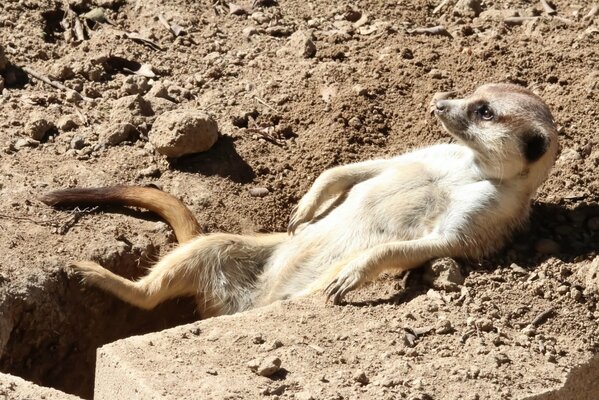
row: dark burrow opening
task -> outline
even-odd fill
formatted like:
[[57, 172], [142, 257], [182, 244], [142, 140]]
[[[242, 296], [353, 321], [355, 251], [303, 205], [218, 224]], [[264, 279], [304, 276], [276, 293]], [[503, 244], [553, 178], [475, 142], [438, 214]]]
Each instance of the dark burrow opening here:
[[[0, 371], [16, 375], [40, 385], [50, 387], [88, 399], [93, 398], [96, 349], [105, 344], [127, 337], [165, 329], [199, 319], [193, 299], [177, 299], [163, 304], [151, 311], [145, 311], [126, 304], [97, 289], [86, 287], [79, 282], [79, 278], [61, 268], [57, 268], [55, 272], [45, 276], [43, 281], [29, 282], [23, 287], [5, 288], [7, 295], [0, 305]], [[123, 271], [131, 270], [133, 266], [122, 263]], [[129, 256], [129, 263], [134, 262], [134, 257]], [[2, 342], [6, 343], [2, 352]]]

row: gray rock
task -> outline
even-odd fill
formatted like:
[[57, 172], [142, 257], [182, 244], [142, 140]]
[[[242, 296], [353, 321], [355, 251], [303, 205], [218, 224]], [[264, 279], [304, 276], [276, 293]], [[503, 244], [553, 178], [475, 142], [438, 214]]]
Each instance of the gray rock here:
[[200, 111], [187, 109], [182, 109], [166, 112], [157, 118], [149, 134], [149, 141], [155, 148], [157, 152], [168, 157], [176, 158], [185, 155], [206, 151], [212, 147], [216, 142], [218, 138], [218, 127], [216, 121], [208, 115]]
[[73, 149], [78, 150], [82, 149], [86, 144], [85, 139], [80, 136], [77, 135], [73, 137], [70, 143], [70, 147]]
[[291, 35], [289, 42], [287, 46], [288, 50], [293, 54], [299, 57], [306, 58], [310, 58], [315, 56], [316, 52], [316, 47], [312, 39], [311, 34], [304, 31], [298, 30]]
[[129, 123], [113, 123], [103, 128], [100, 133], [100, 141], [107, 144], [112, 145], [117, 145], [125, 141], [134, 141], [139, 133], [135, 126]]
[[75, 117], [70, 115], [65, 115], [58, 120], [57, 124], [57, 128], [62, 132], [70, 131], [71, 130], [76, 129], [78, 125], [75, 120]]
[[267, 377], [271, 376], [280, 370], [281, 362], [280, 358], [273, 356], [269, 356], [271, 357], [267, 357], [261, 361], [257, 359], [248, 362], [247, 366], [253, 371], [259, 375]]

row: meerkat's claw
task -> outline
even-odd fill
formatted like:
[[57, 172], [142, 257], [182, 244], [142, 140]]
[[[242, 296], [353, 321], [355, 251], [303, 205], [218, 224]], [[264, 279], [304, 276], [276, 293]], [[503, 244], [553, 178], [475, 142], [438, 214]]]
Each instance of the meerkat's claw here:
[[354, 270], [356, 269], [345, 267], [350, 270], [347, 272], [342, 272], [329, 284], [325, 290], [326, 297], [326, 301], [329, 301], [332, 297], [332, 303], [336, 305], [340, 304], [346, 294], [360, 286], [362, 281], [361, 274]]
[[307, 216], [305, 211], [304, 213], [298, 204], [292, 211], [292, 215], [291, 215], [289, 224], [288, 225], [288, 230], [287, 230], [290, 235], [294, 235], [299, 225], [309, 221], [311, 217]]

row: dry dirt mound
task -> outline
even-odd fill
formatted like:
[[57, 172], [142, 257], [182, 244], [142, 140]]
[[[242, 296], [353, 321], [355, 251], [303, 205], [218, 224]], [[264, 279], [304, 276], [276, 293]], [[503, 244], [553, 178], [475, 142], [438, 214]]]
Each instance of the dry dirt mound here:
[[[256, 0], [253, 4], [222, 1], [8, 0], [0, 4], [0, 370], [89, 398], [92, 393], [95, 350], [103, 344], [135, 334], [162, 329], [196, 319], [189, 300], [177, 300], [153, 312], [139, 312], [98, 291], [84, 288], [64, 268], [73, 258], [90, 257], [125, 276], [135, 276], [173, 244], [173, 236], [164, 224], [145, 212], [108, 209], [54, 211], [37, 201], [38, 195], [54, 188], [119, 184], [155, 184], [184, 200], [208, 231], [272, 231], [285, 229], [290, 209], [322, 170], [338, 164], [396, 154], [418, 146], [448, 140], [426, 111], [433, 92], [451, 90], [466, 92], [483, 82], [509, 81], [530, 87], [548, 102], [560, 128], [562, 153], [551, 176], [538, 194], [530, 225], [499, 254], [481, 263], [464, 263], [465, 284], [471, 300], [458, 302], [450, 292], [440, 291], [445, 303], [420, 310], [422, 326], [452, 323], [453, 333], [424, 337], [412, 350], [429, 358], [460, 350], [474, 357], [456, 360], [457, 377], [484, 379], [495, 392], [479, 398], [513, 398], [510, 386], [526, 384], [529, 374], [548, 368], [569, 369], [577, 359], [596, 354], [597, 282], [591, 264], [599, 244], [599, 151], [597, 135], [599, 88], [599, 16], [591, 1], [568, 2], [486, 1], [309, 2]], [[156, 119], [171, 110], [196, 110], [216, 120], [221, 135], [210, 151], [170, 161], [157, 152], [148, 138]], [[412, 300], [427, 293], [417, 282], [409, 295], [396, 302], [393, 279], [356, 293], [349, 301], [379, 299], [368, 306], [343, 309], [358, 324], [373, 324], [387, 312], [397, 326], [415, 326], [402, 316]], [[501, 346], [523, 346], [532, 354], [529, 360], [511, 359]], [[458, 338], [474, 328], [477, 347], [469, 350]], [[301, 326], [307, 336], [317, 338], [324, 328], [308, 322]], [[470, 365], [489, 361], [489, 375], [469, 371]], [[404, 393], [444, 395], [421, 383], [422, 388]], [[348, 331], [343, 321], [332, 319], [330, 330]], [[302, 318], [302, 308], [288, 308], [289, 318]], [[537, 315], [549, 310], [546, 321], [530, 327]], [[398, 370], [421, 361], [416, 354]], [[365, 360], [372, 356], [367, 345], [362, 347]], [[370, 376], [377, 373], [358, 363]], [[272, 325], [284, 333], [288, 326]]]

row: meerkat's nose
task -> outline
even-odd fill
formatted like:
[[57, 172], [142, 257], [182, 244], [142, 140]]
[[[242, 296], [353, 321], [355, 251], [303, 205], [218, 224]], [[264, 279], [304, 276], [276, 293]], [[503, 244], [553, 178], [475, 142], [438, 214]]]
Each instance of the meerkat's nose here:
[[443, 113], [447, 111], [449, 107], [449, 102], [446, 100], [438, 100], [435, 104], [435, 111], [440, 114], [441, 113]]

